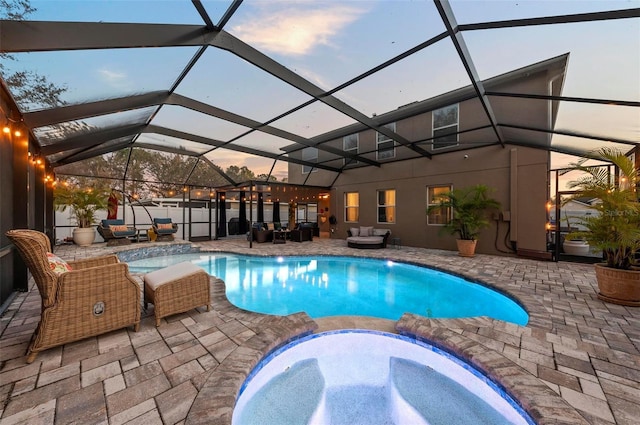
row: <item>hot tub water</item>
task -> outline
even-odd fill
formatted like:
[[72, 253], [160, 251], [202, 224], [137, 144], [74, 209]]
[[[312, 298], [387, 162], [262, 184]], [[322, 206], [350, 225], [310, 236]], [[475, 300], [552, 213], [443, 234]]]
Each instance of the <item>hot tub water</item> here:
[[400, 424], [474, 424], [532, 424], [533, 422], [506, 393], [469, 365], [427, 344], [402, 336], [380, 332], [359, 330], [344, 330], [311, 335], [291, 343], [269, 355], [255, 368], [241, 389], [234, 411], [232, 424], [236, 425], [257, 424], [349, 424]]

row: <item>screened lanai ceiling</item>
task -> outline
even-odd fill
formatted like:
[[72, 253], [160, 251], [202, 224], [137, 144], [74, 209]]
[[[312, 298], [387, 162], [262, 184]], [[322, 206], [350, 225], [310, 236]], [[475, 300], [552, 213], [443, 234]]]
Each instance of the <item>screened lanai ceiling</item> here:
[[[445, 151], [431, 152], [422, 146], [431, 136], [413, 141], [385, 126], [398, 110], [416, 114], [446, 106], [453, 98], [447, 94], [464, 92], [479, 99], [484, 109], [482, 143], [533, 145], [559, 153], [585, 155], [604, 145], [628, 151], [640, 143], [640, 1], [316, 1], [34, 1], [29, 2], [36, 10], [21, 20], [0, 21], [0, 50], [10, 56], [3, 60], [3, 78], [20, 71], [43, 76], [56, 87], [63, 88], [55, 107], [21, 95], [11, 81], [6, 82], [42, 152], [60, 173], [68, 165], [100, 155], [136, 148], [188, 155], [198, 164], [213, 164], [223, 171], [231, 166], [246, 167], [257, 174], [285, 180], [289, 162], [327, 170], [327, 186], [345, 169], [327, 165], [338, 156], [358, 160], [358, 166], [380, 167], [380, 162], [326, 144], [356, 129], [374, 129], [419, 155], [430, 157]], [[485, 86], [491, 78], [556, 58], [564, 58], [562, 92], [547, 94], [493, 92]], [[541, 128], [504, 121], [491, 107], [498, 97], [510, 97], [525, 111], [527, 102], [554, 102], [558, 110], [554, 126]], [[307, 161], [304, 155], [291, 154], [309, 146], [331, 153], [329, 161]], [[540, 145], [540, 132], [551, 134], [549, 141]]]

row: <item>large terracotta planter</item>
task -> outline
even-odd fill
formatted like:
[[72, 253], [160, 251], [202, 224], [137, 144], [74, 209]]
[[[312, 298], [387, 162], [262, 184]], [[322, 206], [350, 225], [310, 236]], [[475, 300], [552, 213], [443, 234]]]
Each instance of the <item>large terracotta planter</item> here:
[[465, 240], [457, 239], [458, 255], [465, 257], [472, 257], [475, 255], [475, 251], [477, 240]]
[[640, 270], [625, 270], [615, 269], [596, 264], [595, 269], [599, 289], [598, 298], [604, 301], [616, 304], [628, 306], [640, 306]]
[[94, 242], [96, 234], [95, 229], [92, 227], [88, 228], [77, 228], [73, 230], [73, 239], [74, 243], [80, 246], [90, 246]]

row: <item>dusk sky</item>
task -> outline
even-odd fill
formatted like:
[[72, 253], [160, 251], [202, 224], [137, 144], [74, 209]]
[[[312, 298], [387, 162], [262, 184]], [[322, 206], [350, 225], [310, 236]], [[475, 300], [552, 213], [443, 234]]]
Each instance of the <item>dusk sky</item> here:
[[[432, 1], [244, 1], [224, 29], [323, 89], [331, 89], [445, 30]], [[562, 95], [602, 99], [640, 101], [640, 19], [622, 19], [610, 21], [462, 32], [480, 77], [484, 79], [566, 53], [571, 53]], [[53, 83], [69, 88], [63, 97], [69, 104], [169, 89], [198, 48], [192, 47], [16, 53], [17, 61], [6, 64], [9, 69], [31, 69], [47, 76]], [[175, 92], [259, 121], [267, 121], [311, 98], [229, 53], [210, 47]], [[341, 100], [370, 116], [471, 84], [450, 40], [445, 39], [335, 94]], [[190, 1], [70, 1], [31, 1], [38, 10], [27, 18], [33, 20], [166, 23], [202, 25], [202, 20]], [[640, 0], [620, 1], [451, 1], [458, 24], [623, 9], [640, 7]], [[639, 108], [562, 102], [556, 128], [640, 142], [640, 113]], [[224, 141], [243, 133], [247, 128], [175, 106], [164, 106], [152, 123]], [[355, 121], [321, 103], [317, 102], [271, 125], [309, 138]], [[274, 161], [219, 148], [210, 158], [220, 166], [246, 165], [257, 173], [268, 172]], [[278, 153], [292, 142], [255, 132], [237, 143]], [[140, 119], [150, 111], [136, 111], [117, 116], [103, 116], [84, 121], [100, 126]], [[602, 142], [555, 135], [553, 145], [597, 147]], [[202, 1], [213, 21], [217, 22], [230, 1]], [[146, 143], [176, 143], [165, 136], [141, 135], [140, 140]], [[287, 164], [280, 161], [275, 174], [282, 176]], [[183, 145], [196, 151], [201, 148], [181, 140]]]

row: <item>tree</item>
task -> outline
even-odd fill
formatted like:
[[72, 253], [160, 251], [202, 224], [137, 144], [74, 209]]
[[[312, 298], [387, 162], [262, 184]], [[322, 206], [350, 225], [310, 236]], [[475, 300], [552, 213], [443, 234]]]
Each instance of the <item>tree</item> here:
[[255, 174], [245, 166], [239, 167], [234, 165], [228, 167], [225, 172], [229, 177], [237, 183], [255, 180]]
[[[10, 61], [17, 61], [16, 57], [7, 53], [0, 53], [0, 75], [5, 81], [7, 85], [12, 91], [13, 96], [17, 104], [24, 110], [28, 110], [40, 107], [54, 107], [66, 104], [60, 97], [68, 88], [64, 86], [59, 86], [48, 81], [46, 77], [33, 71], [17, 70], [12, 71], [8, 70], [6, 64]], [[0, 0], [0, 18], [8, 20], [23, 20], [30, 14], [36, 11], [36, 8], [32, 7], [29, 0]]]

